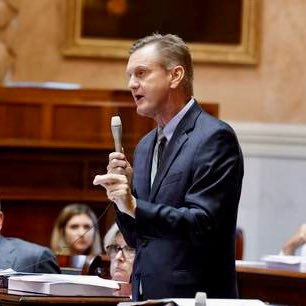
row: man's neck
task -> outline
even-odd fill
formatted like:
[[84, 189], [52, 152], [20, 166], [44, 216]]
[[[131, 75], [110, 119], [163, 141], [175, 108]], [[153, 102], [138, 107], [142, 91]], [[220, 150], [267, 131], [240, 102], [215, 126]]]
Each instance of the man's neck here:
[[171, 101], [169, 101], [165, 104], [165, 108], [161, 114], [158, 115], [153, 119], [157, 122], [158, 126], [163, 127], [175, 116], [181, 111], [190, 100], [192, 97], [188, 96], [190, 97], [180, 95], [180, 96], [175, 97], [171, 97]]

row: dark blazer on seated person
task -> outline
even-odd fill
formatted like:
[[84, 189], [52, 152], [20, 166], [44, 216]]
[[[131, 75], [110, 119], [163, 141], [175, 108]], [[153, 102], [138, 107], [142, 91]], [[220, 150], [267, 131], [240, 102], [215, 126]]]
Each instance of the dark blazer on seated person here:
[[42, 246], [16, 238], [7, 238], [1, 235], [0, 236], [0, 269], [6, 269], [11, 268], [16, 271], [20, 272], [41, 273], [60, 273], [60, 270], [57, 264], [56, 259], [54, 255], [49, 248]]

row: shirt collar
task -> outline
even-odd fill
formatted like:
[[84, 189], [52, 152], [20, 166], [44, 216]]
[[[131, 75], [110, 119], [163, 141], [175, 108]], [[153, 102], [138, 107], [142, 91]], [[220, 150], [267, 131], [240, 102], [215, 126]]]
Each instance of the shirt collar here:
[[[167, 142], [169, 142], [172, 137], [175, 130], [177, 126], [181, 120], [190, 108], [195, 101], [193, 97], [189, 101], [176, 115], [164, 126], [163, 131], [164, 136], [167, 138]], [[160, 127], [157, 129], [161, 129]]]

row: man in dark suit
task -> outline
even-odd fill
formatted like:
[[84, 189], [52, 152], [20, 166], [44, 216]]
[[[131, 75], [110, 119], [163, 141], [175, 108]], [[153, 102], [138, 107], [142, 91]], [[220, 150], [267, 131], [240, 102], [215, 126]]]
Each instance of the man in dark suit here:
[[[238, 141], [234, 132], [228, 124], [211, 116], [204, 111], [193, 97], [193, 72], [191, 56], [188, 47], [179, 37], [170, 34], [166, 35], [154, 34], [136, 42], [131, 49], [127, 69], [129, 85], [137, 107], [137, 112], [141, 115], [153, 118], [157, 123], [158, 127], [147, 134], [136, 147], [133, 170], [122, 152], [112, 152], [109, 157], [108, 174], [96, 176], [94, 182], [106, 188], [108, 198], [116, 204], [117, 222], [128, 244], [136, 250], [132, 280], [133, 286], [133, 300], [175, 297], [194, 297], [197, 291], [205, 291], [209, 298], [237, 298], [237, 292], [235, 266], [235, 232], [238, 206], [241, 190], [243, 171], [243, 159]], [[164, 143], [163, 136], [167, 140], [162, 154], [159, 143]]]
[[[7, 238], [1, 235], [0, 236], [0, 270], [10, 268], [14, 270], [19, 272], [42, 273], [60, 273], [60, 270], [56, 262], [55, 256], [53, 254], [50, 249], [45, 247], [16, 238]], [[0, 205], [0, 232], [3, 224], [4, 215], [1, 209], [1, 203]]]

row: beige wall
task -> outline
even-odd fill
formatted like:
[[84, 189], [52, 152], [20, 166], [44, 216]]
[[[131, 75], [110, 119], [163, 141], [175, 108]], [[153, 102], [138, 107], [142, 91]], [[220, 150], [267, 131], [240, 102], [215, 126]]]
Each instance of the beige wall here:
[[[201, 100], [215, 101], [220, 103], [220, 117], [226, 120], [239, 121], [253, 121], [279, 123], [306, 123], [306, 0], [262, 0], [261, 56], [260, 63], [256, 66], [251, 66], [204, 64], [195, 64], [195, 96]], [[19, 7], [17, 19], [18, 29], [15, 35], [14, 46], [16, 54], [12, 68], [12, 81], [54, 81], [77, 82], [85, 87], [96, 88], [113, 88], [126, 89], [125, 61], [109, 61], [101, 59], [79, 59], [65, 58], [60, 54], [60, 49], [63, 44], [65, 33], [65, 0], [15, 0]]]

